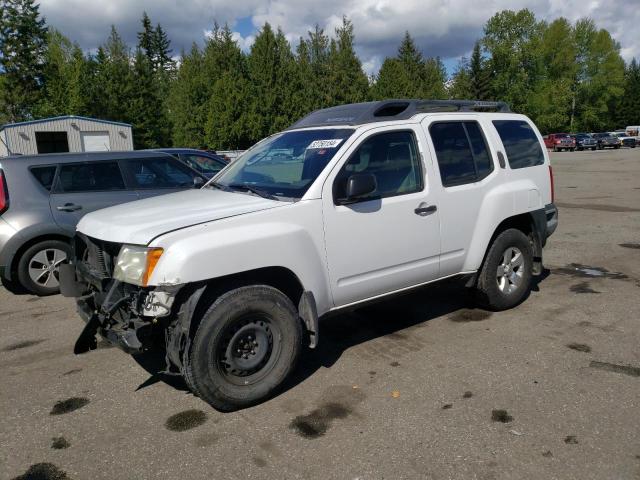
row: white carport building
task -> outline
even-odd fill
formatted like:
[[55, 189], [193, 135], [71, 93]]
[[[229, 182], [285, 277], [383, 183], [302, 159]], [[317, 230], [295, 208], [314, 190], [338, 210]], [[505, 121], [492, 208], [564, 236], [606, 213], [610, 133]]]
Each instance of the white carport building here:
[[15, 154], [31, 155], [42, 153], [72, 152], [109, 151], [124, 151], [133, 150], [132, 128], [130, 124], [78, 116], [61, 116], [50, 118], [23, 122], [3, 125], [0, 129], [0, 156]]

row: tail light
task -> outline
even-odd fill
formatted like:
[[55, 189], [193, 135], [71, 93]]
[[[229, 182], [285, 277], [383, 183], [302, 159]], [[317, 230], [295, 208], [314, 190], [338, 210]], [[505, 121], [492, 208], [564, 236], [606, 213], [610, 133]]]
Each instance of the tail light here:
[[557, 144], [561, 144], [561, 140], [556, 140], [555, 144], [556, 143]]
[[552, 167], [553, 166], [549, 165], [550, 189], [551, 187], [551, 203], [554, 203], [555, 199], [554, 180], [553, 172]]
[[9, 203], [9, 199], [7, 186], [4, 174], [2, 170], [0, 170], [0, 215], [4, 213], [8, 209]]

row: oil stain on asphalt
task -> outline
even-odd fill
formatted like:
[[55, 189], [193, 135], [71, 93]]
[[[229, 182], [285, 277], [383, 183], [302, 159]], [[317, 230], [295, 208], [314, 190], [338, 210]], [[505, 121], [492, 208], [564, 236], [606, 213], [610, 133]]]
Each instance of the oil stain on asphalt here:
[[569, 349], [575, 350], [581, 352], [587, 353], [591, 352], [591, 348], [589, 345], [577, 343], [571, 343], [566, 345]]
[[28, 340], [19, 342], [9, 345], [2, 350], [8, 352], [13, 351], [25, 348], [39, 344], [45, 341], [45, 339], [39, 339], [37, 340]]
[[331, 425], [332, 421], [336, 419], [341, 419], [345, 418], [353, 412], [350, 409], [338, 403], [326, 403], [308, 414], [295, 417], [290, 424], [289, 427], [294, 430], [302, 437], [310, 439], [315, 439], [325, 434]]
[[491, 419], [495, 422], [508, 423], [512, 421], [513, 421], [513, 416], [509, 415], [507, 411], [502, 409], [498, 409], [496, 410], [492, 410]]
[[56, 450], [65, 449], [69, 447], [70, 447], [70, 443], [63, 437], [61, 436], [59, 437], [53, 437], [52, 439], [52, 443], [51, 448]]
[[565, 437], [564, 442], [564, 443], [569, 444], [578, 444], [578, 441], [575, 435], [569, 435]]
[[252, 460], [255, 465], [262, 468], [263, 467], [267, 466], [267, 461], [260, 457], [253, 457]]
[[576, 263], [572, 263], [567, 266], [559, 268], [552, 269], [552, 273], [571, 276], [578, 278], [599, 278], [623, 280], [630, 278], [627, 275], [619, 272], [613, 272], [601, 267], [589, 266]]
[[635, 377], [640, 377], [640, 367], [635, 367], [615, 364], [604, 362], [595, 361], [591, 361], [589, 365], [590, 367], [616, 373], [620, 373]]
[[82, 370], [82, 368], [75, 368], [77, 369], [72, 369], [68, 371], [63, 373], [63, 374], [61, 375], [66, 376], [81, 372]]
[[589, 283], [587, 282], [581, 282], [570, 287], [570, 291], [580, 294], [597, 294], [602, 293], [591, 288]]
[[71, 397], [71, 398], [57, 402], [51, 410], [50, 415], [59, 415], [69, 413], [79, 409], [85, 406], [90, 403], [89, 399], [82, 397]]
[[465, 391], [462, 397], [466, 399], [469, 398], [470, 398], [474, 395], [473, 394], [471, 391]]
[[640, 243], [621, 243], [623, 244], [619, 244], [619, 246], [626, 248], [633, 249], [640, 249]]
[[64, 471], [60, 469], [55, 465], [51, 463], [39, 463], [30, 466], [28, 470], [24, 474], [14, 478], [13, 480], [71, 480]]
[[481, 310], [463, 309], [458, 311], [449, 317], [449, 320], [454, 322], [461, 323], [480, 321], [486, 320], [492, 316], [492, 312]]
[[191, 410], [187, 410], [171, 416], [165, 421], [165, 427], [169, 430], [179, 432], [186, 431], [204, 424], [207, 419], [206, 414], [200, 410], [193, 409]]

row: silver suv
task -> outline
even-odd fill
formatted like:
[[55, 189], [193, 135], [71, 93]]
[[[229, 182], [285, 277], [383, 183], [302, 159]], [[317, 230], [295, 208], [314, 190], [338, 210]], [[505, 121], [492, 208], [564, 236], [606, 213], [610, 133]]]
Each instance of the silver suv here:
[[70, 153], [0, 158], [0, 280], [12, 291], [22, 288], [39, 295], [51, 295], [59, 292], [58, 266], [70, 256], [69, 242], [75, 233], [76, 224], [86, 213], [114, 205], [203, 185], [206, 178], [168, 154], [160, 152], [101, 152], [97, 153]]

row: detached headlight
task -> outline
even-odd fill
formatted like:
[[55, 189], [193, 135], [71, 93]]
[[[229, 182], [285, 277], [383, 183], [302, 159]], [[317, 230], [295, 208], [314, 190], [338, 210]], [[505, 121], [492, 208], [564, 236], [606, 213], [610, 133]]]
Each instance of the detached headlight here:
[[123, 245], [118, 255], [113, 275], [116, 280], [140, 286], [147, 286], [148, 281], [163, 252], [163, 248], [152, 248], [130, 245]]

